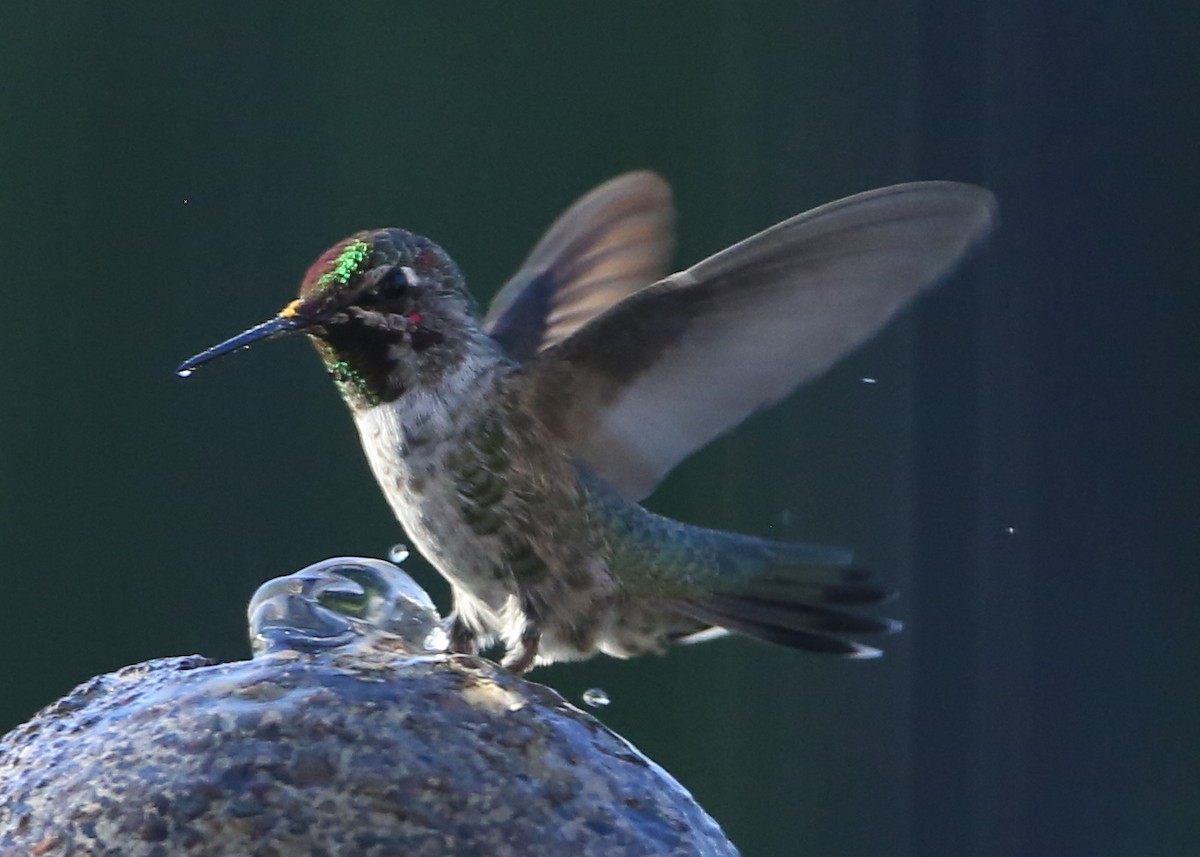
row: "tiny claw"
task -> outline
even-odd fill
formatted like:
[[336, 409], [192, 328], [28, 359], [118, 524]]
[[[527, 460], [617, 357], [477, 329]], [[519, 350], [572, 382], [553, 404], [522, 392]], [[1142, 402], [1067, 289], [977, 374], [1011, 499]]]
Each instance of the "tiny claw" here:
[[444, 626], [450, 641], [450, 651], [461, 654], [474, 655], [478, 653], [478, 640], [475, 631], [462, 621], [457, 612], [447, 618]]
[[541, 633], [539, 627], [528, 622], [524, 630], [517, 650], [508, 652], [500, 665], [518, 675], [531, 671], [538, 653]]

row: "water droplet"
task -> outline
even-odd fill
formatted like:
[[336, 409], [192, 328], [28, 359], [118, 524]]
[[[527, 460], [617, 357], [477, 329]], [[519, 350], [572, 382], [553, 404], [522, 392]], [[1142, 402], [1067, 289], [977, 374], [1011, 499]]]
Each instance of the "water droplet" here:
[[606, 691], [600, 688], [589, 688], [582, 693], [582, 702], [590, 707], [597, 708], [606, 706], [610, 704], [611, 700]]
[[430, 653], [438, 653], [445, 652], [450, 646], [450, 637], [448, 632], [444, 628], [439, 625], [430, 630], [423, 642], [423, 648]]
[[194, 369], [185, 369], [177, 371], [177, 376], [181, 378], [185, 378], [189, 377], [194, 373]]
[[406, 545], [402, 543], [398, 543], [389, 548], [388, 557], [391, 562], [398, 565], [407, 560], [410, 555], [410, 551]]
[[183, 199], [183, 204], [186, 205], [189, 203], [188, 197]]
[[1016, 530], [1015, 527], [1010, 526], [1005, 528], [1006, 534], [1011, 535], [1015, 534]]
[[872, 385], [877, 383], [877, 379], [872, 377], [861, 377], [861, 382], [865, 384], [870, 384]]

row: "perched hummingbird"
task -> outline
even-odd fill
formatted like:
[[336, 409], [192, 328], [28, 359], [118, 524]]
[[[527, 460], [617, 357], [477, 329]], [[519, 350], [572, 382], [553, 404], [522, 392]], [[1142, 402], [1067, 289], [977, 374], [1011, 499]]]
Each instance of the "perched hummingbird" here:
[[793, 647], [854, 657], [877, 656], [877, 650], [839, 636], [892, 631], [898, 624], [847, 609], [881, 602], [887, 593], [866, 581], [847, 550], [781, 542], [695, 527], [654, 514], [638, 504], [681, 459], [809, 379], [870, 338], [912, 299], [944, 277], [993, 224], [995, 199], [985, 189], [951, 182], [915, 182], [862, 193], [795, 216], [663, 280], [675, 219], [668, 185], [653, 172], [630, 172], [594, 189], [555, 222], [481, 319], [455, 262], [431, 240], [395, 227], [360, 232], [331, 247], [309, 269], [294, 300], [275, 317], [184, 362], [182, 376], [209, 360], [261, 340], [299, 331], [308, 334], [351, 412], [372, 470], [409, 539], [452, 585], [455, 609], [450, 630], [455, 649], [471, 652], [500, 638], [511, 670], [604, 653], [621, 658], [663, 650], [668, 642], [733, 632]]

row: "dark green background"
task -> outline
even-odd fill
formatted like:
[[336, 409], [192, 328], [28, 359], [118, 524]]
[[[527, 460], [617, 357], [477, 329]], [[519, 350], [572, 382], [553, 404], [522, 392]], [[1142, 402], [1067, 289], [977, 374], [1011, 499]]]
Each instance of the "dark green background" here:
[[[0, 727], [12, 726], [90, 675], [154, 656], [200, 652], [225, 659], [245, 656], [243, 606], [259, 582], [335, 554], [380, 555], [402, 537], [367, 472], [350, 420], [304, 342], [274, 343], [178, 381], [172, 371], [182, 358], [270, 315], [290, 298], [307, 264], [328, 245], [356, 229], [396, 224], [433, 236], [457, 258], [481, 297], [490, 296], [553, 217], [580, 192], [627, 168], [655, 167], [677, 188], [682, 265], [804, 208], [872, 186], [919, 178], [969, 179], [996, 189], [1004, 229], [954, 282], [833, 373], [685, 463], [650, 501], [655, 510], [695, 522], [765, 535], [847, 544], [904, 592], [891, 608], [910, 625], [879, 662], [842, 663], [733, 640], [626, 663], [603, 660], [539, 670], [534, 676], [571, 696], [600, 685], [615, 701], [598, 715], [679, 777], [749, 855], [1179, 855], [1199, 849], [1197, 718], [1196, 356], [1197, 18], [1151, 4], [958, 0], [890, 3], [808, 2], [631, 4], [6, 3], [0, 9], [0, 403], [1, 670]], [[408, 565], [440, 598], [445, 591], [424, 564]]]

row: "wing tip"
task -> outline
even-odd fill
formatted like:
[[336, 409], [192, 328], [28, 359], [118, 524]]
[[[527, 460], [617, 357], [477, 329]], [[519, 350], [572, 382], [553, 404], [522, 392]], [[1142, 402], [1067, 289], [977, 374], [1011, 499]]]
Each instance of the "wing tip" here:
[[672, 189], [670, 184], [660, 173], [648, 168], [639, 168], [622, 173], [604, 182], [587, 195], [606, 193], [620, 189], [625, 190], [640, 185], [640, 191], [646, 194], [670, 200], [672, 196]]
[[948, 213], [959, 219], [968, 229], [970, 236], [969, 244], [973, 244], [990, 234], [999, 223], [999, 205], [997, 197], [991, 190], [975, 184], [950, 180], [925, 180], [898, 184], [871, 190], [849, 197], [845, 201], [893, 195], [898, 196], [922, 195], [930, 202], [945, 206], [949, 209]]

